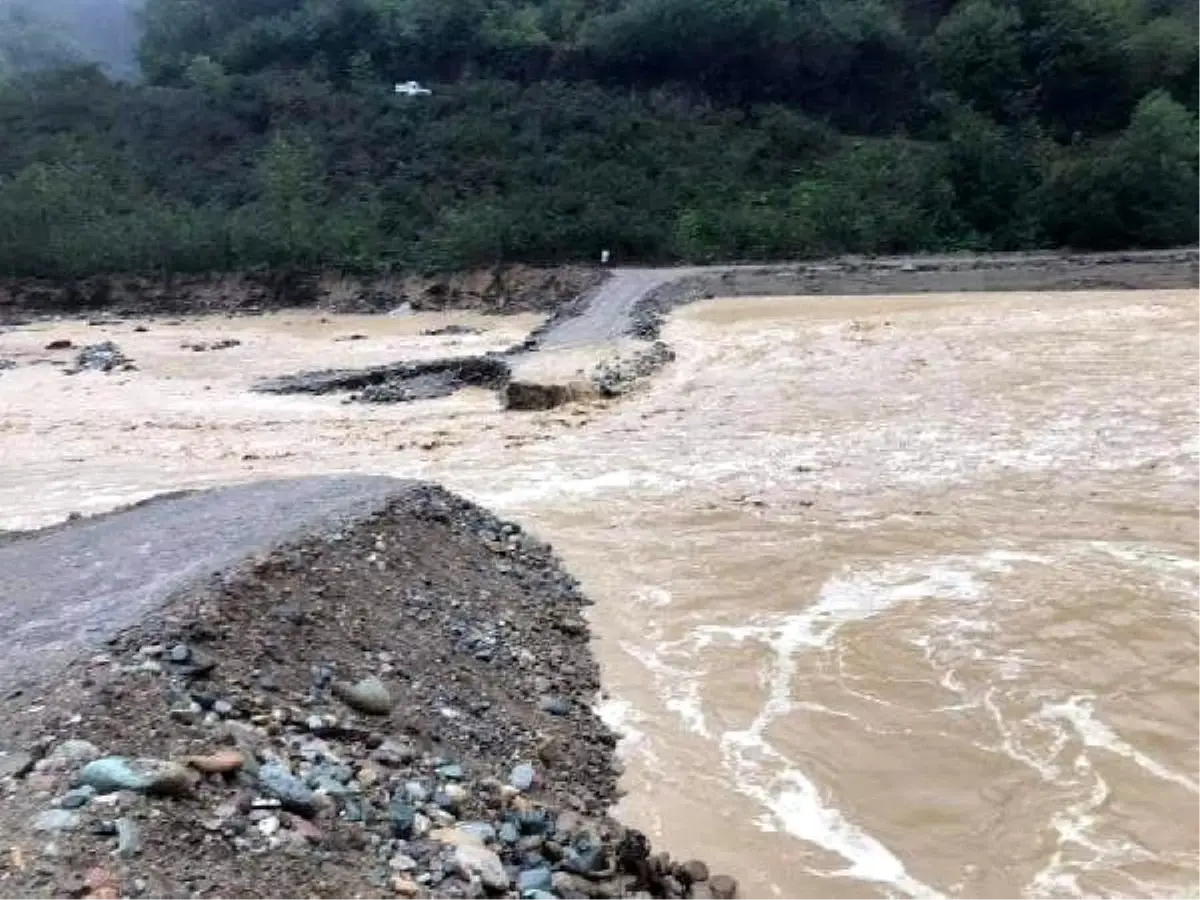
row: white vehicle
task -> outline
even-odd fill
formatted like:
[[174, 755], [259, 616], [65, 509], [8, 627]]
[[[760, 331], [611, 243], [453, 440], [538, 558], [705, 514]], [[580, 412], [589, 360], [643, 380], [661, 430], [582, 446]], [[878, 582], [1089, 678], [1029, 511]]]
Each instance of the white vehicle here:
[[430, 96], [432, 91], [415, 81], [406, 81], [408, 82], [394, 84], [394, 93], [409, 97], [422, 96]]

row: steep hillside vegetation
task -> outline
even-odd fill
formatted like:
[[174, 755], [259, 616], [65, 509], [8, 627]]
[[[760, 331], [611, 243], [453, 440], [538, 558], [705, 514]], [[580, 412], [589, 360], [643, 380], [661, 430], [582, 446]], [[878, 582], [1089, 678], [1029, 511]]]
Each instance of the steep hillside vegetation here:
[[[554, 262], [592, 258], [606, 246], [623, 262], [798, 257], [832, 253], [1067, 246], [1098, 249], [1185, 244], [1197, 240], [1197, 9], [1192, 0], [397, 0], [147, 0], [140, 52], [145, 83], [116, 84], [95, 68], [57, 68], [26, 75], [12, 68], [0, 89], [0, 272], [58, 276], [126, 270], [227, 270], [253, 266], [443, 269], [512, 260]], [[432, 96], [399, 96], [392, 85], [413, 78], [432, 88]]]

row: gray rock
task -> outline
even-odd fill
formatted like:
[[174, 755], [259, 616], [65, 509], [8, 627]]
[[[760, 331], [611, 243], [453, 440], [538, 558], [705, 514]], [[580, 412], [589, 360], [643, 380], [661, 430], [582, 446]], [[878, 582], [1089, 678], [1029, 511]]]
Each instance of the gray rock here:
[[501, 842], [507, 845], [515, 844], [521, 839], [520, 831], [514, 823], [510, 822], [504, 822], [501, 826], [498, 833], [498, 837]]
[[38, 831], [49, 832], [69, 831], [78, 827], [80, 820], [79, 814], [70, 810], [58, 809], [42, 811], [33, 820], [33, 828]]
[[710, 878], [707, 883], [714, 897], [718, 900], [730, 900], [736, 896], [738, 885], [737, 881], [730, 876], [724, 875], [717, 875]]
[[263, 836], [270, 838], [280, 830], [282, 823], [278, 816], [272, 815], [267, 815], [257, 821], [256, 828]]
[[469, 876], [473, 875], [478, 877], [486, 889], [498, 892], [505, 891], [509, 888], [509, 877], [498, 855], [494, 852], [480, 845], [465, 842], [455, 848], [454, 860], [461, 872]]
[[389, 863], [389, 868], [394, 871], [399, 872], [408, 872], [417, 869], [419, 864], [415, 859], [403, 853], [397, 853], [390, 858]]
[[389, 816], [394, 836], [407, 841], [414, 836], [417, 813], [416, 808], [411, 804], [398, 800], [394, 800], [389, 807]]
[[523, 792], [527, 791], [531, 789], [536, 779], [536, 771], [533, 765], [527, 762], [523, 762], [515, 766], [511, 771], [509, 778], [509, 784], [514, 788]]
[[462, 822], [457, 826], [457, 830], [486, 845], [495, 842], [497, 838], [496, 830], [490, 823], [479, 821]]
[[554, 826], [554, 834], [560, 841], [569, 842], [573, 836], [581, 827], [582, 821], [578, 813], [568, 810], [564, 810], [557, 816]]
[[186, 768], [174, 763], [152, 759], [137, 759], [131, 760], [121, 757], [104, 757], [88, 763], [79, 775], [82, 784], [90, 786], [100, 793], [110, 793], [122, 790], [136, 791], [148, 794], [168, 796], [182, 796], [190, 793], [193, 783], [193, 776]]
[[523, 834], [530, 835], [543, 835], [550, 830], [553, 824], [547, 810], [536, 809], [524, 809], [518, 812], [515, 817], [515, 822]]
[[258, 774], [259, 785], [266, 794], [279, 800], [284, 809], [306, 817], [313, 815], [317, 808], [317, 799], [315, 794], [283, 764], [275, 761], [262, 765]]
[[571, 704], [567, 699], [561, 696], [553, 695], [547, 695], [540, 698], [538, 705], [540, 710], [549, 714], [557, 716], [564, 716], [569, 714], [571, 710]]
[[106, 341], [97, 344], [85, 346], [77, 355], [75, 361], [76, 370], [92, 369], [105, 372], [109, 372], [119, 367], [127, 367], [131, 365], [130, 361], [112, 341]]
[[451, 780], [461, 780], [466, 776], [463, 767], [458, 764], [452, 763], [439, 766], [436, 772], [440, 777]]
[[141, 833], [136, 823], [131, 818], [123, 817], [116, 821], [118, 844], [117, 852], [121, 858], [128, 859], [136, 855], [141, 850]]
[[414, 803], [422, 803], [429, 799], [429, 791], [420, 781], [407, 781], [404, 786], [404, 793], [408, 800]]
[[100, 757], [101, 751], [91, 742], [80, 739], [68, 739], [58, 744], [51, 752], [48, 757], [49, 760], [72, 765], [76, 765], [89, 762]]
[[[536, 854], [538, 858], [536, 859], [530, 858], [528, 865], [536, 865], [541, 863], [546, 841], [539, 835], [529, 835], [520, 838], [516, 844], [516, 849], [520, 852], [529, 856]], [[557, 855], [561, 858], [561, 852]]]
[[171, 662], [179, 664], [187, 663], [191, 658], [191, 649], [185, 644], [180, 643], [171, 647], [168, 655]]
[[212, 710], [219, 715], [224, 716], [230, 715], [233, 711], [233, 706], [229, 701], [221, 699], [214, 702]]
[[400, 743], [386, 739], [379, 747], [371, 751], [370, 756], [371, 760], [390, 767], [397, 767], [411, 761], [415, 756], [415, 752], [411, 745]]
[[318, 774], [307, 779], [308, 784], [313, 790], [322, 792], [328, 795], [338, 797], [354, 793], [356, 790], [332, 776], [325, 774]]
[[173, 720], [185, 724], [193, 724], [200, 718], [202, 711], [201, 707], [195, 703], [187, 703], [186, 705], [182, 705], [171, 707], [168, 711], [169, 717]]
[[433, 794], [432, 802], [441, 810], [452, 814], [456, 814], [460, 808], [460, 802], [456, 795], [447, 790], [439, 790]]
[[538, 867], [521, 871], [518, 876], [517, 881], [518, 890], [524, 895], [528, 892], [538, 891], [547, 892], [552, 891], [552, 882], [553, 872], [547, 867]]
[[86, 805], [96, 793], [96, 789], [89, 785], [83, 785], [64, 794], [58, 801], [58, 806], [63, 809], [77, 809]]
[[432, 822], [430, 818], [422, 813], [418, 813], [414, 816], [412, 832], [415, 838], [422, 838], [429, 834], [432, 828]]
[[333, 693], [345, 703], [358, 711], [372, 715], [387, 715], [393, 707], [393, 701], [387, 688], [379, 678], [370, 676], [351, 685], [335, 682], [333, 686]]
[[688, 884], [705, 881], [709, 878], [709, 870], [707, 866], [703, 861], [697, 860], [688, 860], [680, 865], [678, 868], [683, 881]]
[[561, 862], [562, 867], [568, 871], [577, 873], [581, 875], [588, 875], [606, 870], [609, 862], [607, 853], [603, 844], [586, 833], [576, 838], [575, 842], [567, 849]]
[[590, 897], [592, 893], [590, 882], [580, 876], [564, 871], [555, 871], [552, 876], [552, 889], [555, 894], [561, 897]]
[[24, 777], [32, 768], [35, 761], [31, 754], [23, 751], [7, 751], [0, 754], [0, 778], [11, 777]]

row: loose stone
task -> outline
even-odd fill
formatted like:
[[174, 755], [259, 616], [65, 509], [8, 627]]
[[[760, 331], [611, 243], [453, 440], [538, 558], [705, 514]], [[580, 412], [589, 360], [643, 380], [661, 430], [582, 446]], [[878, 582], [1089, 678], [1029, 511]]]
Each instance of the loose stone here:
[[387, 715], [392, 709], [393, 701], [387, 688], [379, 678], [370, 676], [351, 685], [335, 682], [332, 688], [334, 695], [356, 710], [372, 715]]
[[509, 784], [519, 791], [525, 792], [531, 789], [536, 778], [536, 772], [533, 766], [528, 763], [520, 763], [512, 769], [509, 778]]

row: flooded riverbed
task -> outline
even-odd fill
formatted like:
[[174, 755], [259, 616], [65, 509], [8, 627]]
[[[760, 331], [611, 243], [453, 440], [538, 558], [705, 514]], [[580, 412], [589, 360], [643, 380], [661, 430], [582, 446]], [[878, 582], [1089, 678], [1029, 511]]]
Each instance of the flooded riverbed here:
[[[343, 404], [338, 397], [275, 397], [248, 393], [253, 377], [316, 367], [363, 364], [506, 347], [537, 320], [418, 316], [402, 320], [294, 315], [177, 324], [39, 325], [0, 335], [0, 355], [19, 364], [0, 374], [0, 528], [32, 527], [171, 489], [284, 474], [354, 471], [433, 478], [522, 522], [553, 543], [597, 603], [592, 618], [609, 695], [602, 708], [626, 733], [625, 817], [663, 843], [739, 875], [745, 896], [1162, 896], [1194, 893], [1197, 880], [1197, 587], [1197, 303], [1194, 291], [711, 300], [675, 312], [664, 333], [679, 357], [640, 393], [612, 404], [534, 414], [503, 413], [484, 390], [401, 407]], [[43, 346], [52, 339], [114, 340], [140, 367], [133, 373], [63, 375]], [[483, 335], [424, 337], [420, 331], [452, 322], [484, 326]], [[240, 346], [197, 354], [180, 343], [237, 337]]]

